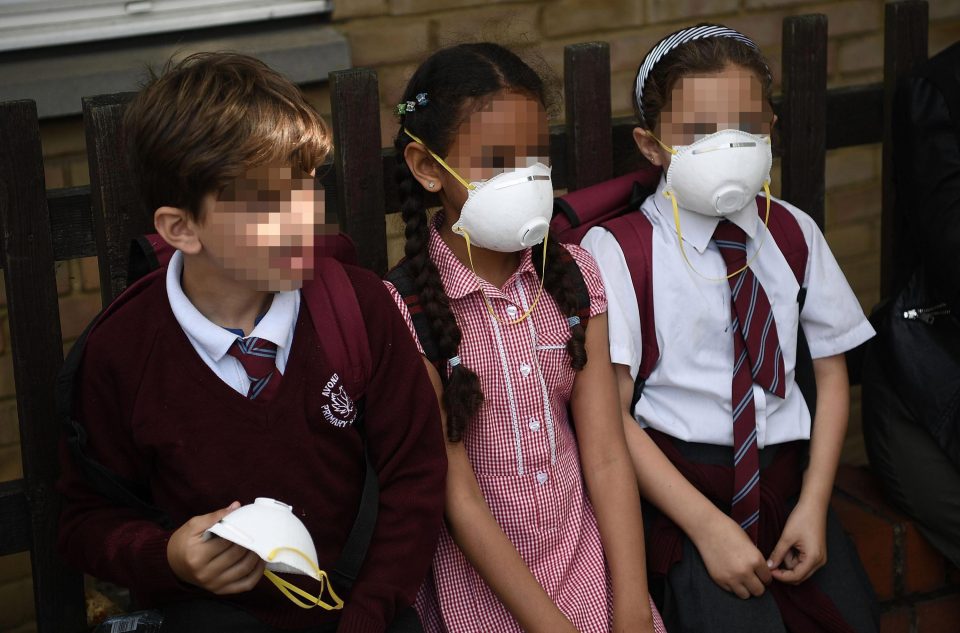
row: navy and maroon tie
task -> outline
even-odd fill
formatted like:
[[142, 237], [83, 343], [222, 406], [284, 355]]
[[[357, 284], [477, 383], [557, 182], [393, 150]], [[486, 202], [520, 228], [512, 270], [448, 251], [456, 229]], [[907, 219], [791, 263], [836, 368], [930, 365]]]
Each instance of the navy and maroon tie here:
[[714, 240], [727, 266], [732, 299], [732, 327], [734, 342], [734, 367], [732, 383], [733, 427], [734, 435], [734, 484], [732, 494], [732, 516], [756, 543], [758, 538], [759, 502], [759, 457], [753, 389], [754, 382], [781, 399], [785, 395], [784, 365], [775, 320], [766, 294], [753, 272], [747, 265], [746, 236], [743, 230], [727, 220], [722, 220], [714, 233]]
[[250, 385], [247, 395], [250, 400], [259, 398], [268, 402], [277, 393], [282, 375], [276, 367], [277, 345], [267, 340], [256, 337], [252, 337], [245, 339], [237, 338], [227, 353], [240, 361], [250, 381]]

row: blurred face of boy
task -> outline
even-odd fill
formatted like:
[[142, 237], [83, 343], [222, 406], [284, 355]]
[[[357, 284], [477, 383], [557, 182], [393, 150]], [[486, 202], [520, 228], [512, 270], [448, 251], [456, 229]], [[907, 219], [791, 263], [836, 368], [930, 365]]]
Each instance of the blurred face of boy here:
[[316, 234], [322, 231], [324, 219], [324, 202], [321, 190], [315, 188], [313, 176], [287, 166], [267, 165], [252, 168], [225, 188], [219, 195], [209, 194], [204, 198], [199, 223], [195, 224], [196, 246], [184, 254], [202, 257], [228, 277], [252, 290], [270, 292], [292, 290], [301, 287], [304, 281], [312, 278]]

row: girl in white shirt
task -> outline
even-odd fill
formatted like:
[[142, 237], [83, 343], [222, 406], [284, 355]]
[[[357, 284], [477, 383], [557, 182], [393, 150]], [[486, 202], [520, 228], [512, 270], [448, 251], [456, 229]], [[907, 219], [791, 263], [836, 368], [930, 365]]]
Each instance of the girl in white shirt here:
[[[828, 631], [864, 633], [877, 630], [878, 616], [874, 595], [853, 549], [828, 507], [848, 415], [849, 391], [844, 353], [874, 334], [815, 222], [800, 210], [769, 197], [770, 133], [775, 120], [770, 104], [770, 71], [755, 44], [740, 33], [717, 25], [700, 25], [669, 35], [651, 50], [638, 71], [634, 101], [639, 122], [633, 136], [644, 158], [664, 169], [662, 182], [632, 219], [653, 225], [648, 271], [630, 271], [618, 240], [601, 226], [591, 230], [582, 242], [598, 261], [607, 292], [611, 360], [616, 364], [628, 442], [642, 493], [650, 502], [645, 513], [651, 589], [669, 631]], [[795, 382], [798, 326], [808, 341], [816, 384], [816, 406], [811, 411]], [[796, 275], [767, 223], [790, 226], [806, 245], [806, 265]], [[644, 328], [654, 328], [659, 355], [634, 404]], [[648, 275], [641, 282], [652, 284], [654, 322], [642, 322], [631, 273]], [[803, 287], [806, 298], [802, 306], [796, 301]]]

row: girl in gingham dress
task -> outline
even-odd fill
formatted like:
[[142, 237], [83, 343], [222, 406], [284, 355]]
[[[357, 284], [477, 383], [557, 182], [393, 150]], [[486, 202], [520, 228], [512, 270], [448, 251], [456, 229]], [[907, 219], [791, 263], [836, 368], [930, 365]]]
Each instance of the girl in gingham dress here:
[[[393, 284], [387, 283], [415, 336], [409, 305], [426, 316], [432, 345], [442, 362], [426, 364], [442, 401], [448, 445], [447, 524], [416, 606], [427, 632], [556, 632], [663, 631], [647, 591], [639, 500], [618, 407], [615, 377], [609, 358], [603, 285], [594, 261], [583, 249], [547, 239], [530, 248], [480, 248], [455, 231], [471, 185], [548, 161], [549, 142], [543, 82], [520, 58], [496, 44], [457, 45], [434, 53], [415, 73], [405, 91], [396, 143], [403, 218], [406, 224], [405, 260], [401, 266], [414, 289], [404, 297]], [[481, 206], [474, 217], [473, 234], [514, 221], [497, 204]], [[441, 213], [428, 220], [427, 206], [442, 206]], [[583, 307], [583, 285], [589, 298], [589, 319]], [[512, 233], [506, 231], [490, 239], [508, 242]]]

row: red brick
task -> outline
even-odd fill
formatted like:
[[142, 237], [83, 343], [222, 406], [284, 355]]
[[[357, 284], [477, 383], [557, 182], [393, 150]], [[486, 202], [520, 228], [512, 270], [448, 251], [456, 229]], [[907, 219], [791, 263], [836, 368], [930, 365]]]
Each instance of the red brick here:
[[905, 593], [909, 594], [934, 591], [943, 587], [945, 583], [946, 573], [946, 562], [942, 554], [931, 545], [917, 529], [913, 523], [905, 524], [904, 539], [904, 565], [903, 576]]
[[892, 527], [888, 521], [869, 512], [859, 505], [841, 495], [834, 494], [831, 504], [845, 530], [854, 542], [864, 567], [877, 596], [881, 601], [893, 598], [895, 585], [894, 548], [894, 535]]
[[883, 43], [881, 33], [846, 40], [840, 44], [839, 55], [839, 69], [842, 74], [860, 73], [864, 71], [882, 69], [883, 65]]
[[916, 604], [917, 622], [916, 633], [956, 633], [960, 628], [960, 594], [954, 594]]
[[911, 607], [901, 607], [882, 614], [880, 624], [880, 633], [911, 633], [913, 615]]
[[64, 166], [57, 161], [47, 161], [44, 166], [45, 187], [47, 190], [61, 188], [66, 186], [66, 176]]

